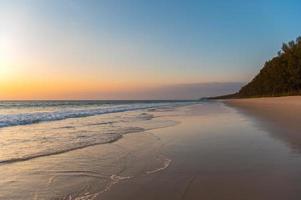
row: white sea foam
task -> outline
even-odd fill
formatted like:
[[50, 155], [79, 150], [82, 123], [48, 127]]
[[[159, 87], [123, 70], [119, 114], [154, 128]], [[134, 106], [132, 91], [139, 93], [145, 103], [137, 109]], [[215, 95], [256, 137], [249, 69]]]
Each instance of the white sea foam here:
[[112, 174], [108, 183], [103, 190], [99, 191], [100, 192], [93, 193], [87, 192], [79, 196], [73, 196], [70, 194], [63, 198], [63, 200], [91, 200], [98, 199], [100, 195], [107, 192], [111, 190], [112, 186], [120, 182], [121, 181], [126, 180], [131, 178], [133, 177], [128, 176], [124, 177], [113, 174], [113, 176]]
[[145, 172], [148, 174], [151, 174], [156, 173], [160, 171], [164, 170], [170, 166], [168, 165], [170, 165], [172, 160], [167, 158], [165, 160], [164, 158], [163, 166], [153, 170]]
[[117, 184], [118, 182], [132, 178], [133, 177], [127, 176], [126, 177], [120, 176], [113, 174], [110, 178], [111, 180], [107, 185], [103, 191], [100, 193], [103, 193], [109, 191], [113, 185]]
[[[162, 107], [170, 105], [170, 103], [139, 103], [135, 104], [131, 104], [111, 105], [109, 106], [107, 105], [94, 108], [78, 109], [63, 108], [55, 111], [39, 112], [20, 113], [8, 114], [0, 114], [0, 128], [3, 127], [13, 126], [24, 125], [42, 122], [49, 121], [64, 120], [62, 119], [85, 117], [110, 113], [122, 112], [140, 109], [146, 109], [153, 108]], [[152, 116], [144, 114], [140, 116], [143, 118], [147, 118], [151, 120]], [[179, 102], [177, 103], [172, 103], [172, 105], [181, 105], [186, 103]]]
[[[166, 107], [171, 107], [179, 105], [187, 104], [187, 102], [169, 103], [130, 103], [126, 104], [98, 105], [98, 107], [93, 106], [81, 105], [76, 108], [64, 105], [58, 108], [53, 106], [50, 109], [48, 103], [46, 103], [47, 106], [38, 107], [33, 108], [43, 110], [43, 112], [33, 112], [25, 113], [32, 109], [33, 105], [30, 104], [30, 108], [20, 108], [22, 104], [13, 105], [11, 109], [15, 110], [14, 114], [4, 114], [0, 115], [0, 127], [2, 127], [0, 134], [0, 152], [1, 156], [0, 161], [0, 165], [28, 160], [45, 156], [59, 154], [95, 145], [113, 142], [121, 138], [126, 134], [170, 126], [174, 124], [174, 122], [164, 120], [145, 110], [150, 108], [159, 109]], [[47, 121], [56, 121], [51, 123], [44, 123], [33, 125], [30, 124]], [[69, 118], [78, 118], [85, 117], [85, 118], [71, 120], [57, 121]], [[114, 113], [116, 114], [97, 116], [106, 113]], [[124, 112], [142, 109], [143, 110], [132, 112]], [[0, 112], [6, 109], [0, 108]], [[28, 125], [20, 127], [17, 125]], [[88, 117], [85, 116], [95, 116], [93, 117]]]

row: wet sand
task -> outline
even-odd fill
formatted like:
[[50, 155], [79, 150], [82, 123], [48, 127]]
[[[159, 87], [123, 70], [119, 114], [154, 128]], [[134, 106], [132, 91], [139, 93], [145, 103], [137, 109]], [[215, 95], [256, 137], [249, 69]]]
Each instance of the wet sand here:
[[287, 199], [292, 200], [301, 200], [301, 155], [299, 151], [295, 151], [283, 138], [274, 136], [273, 129], [260, 123], [261, 119], [238, 109], [227, 106], [220, 102], [205, 103], [177, 108], [174, 110], [148, 111], [156, 117], [154, 118], [176, 122], [172, 126], [124, 135], [120, 140], [112, 143], [93, 146], [64, 153], [0, 166], [0, 199], [99, 199], [103, 200], [136, 199], [150, 200], [183, 199], [191, 200], [195, 199], [226, 200], [264, 200], [268, 199], [279, 200]]
[[251, 116], [256, 121], [257, 125], [264, 129], [268, 131], [273, 133], [273, 136], [278, 137], [287, 142], [293, 148], [298, 151], [301, 151], [301, 96], [291, 96], [287, 97], [281, 97], [263, 98], [241, 99], [234, 99], [225, 101], [226, 104], [233, 107], [241, 112]]
[[128, 180], [117, 185], [109, 192], [103, 195], [103, 199], [117, 200], [122, 199], [163, 199], [185, 199], [236, 200], [264, 200], [268, 199], [279, 200], [287, 199], [294, 200], [301, 199], [301, 156], [293, 150], [280, 139], [273, 137], [269, 129], [261, 129], [254, 118], [218, 103], [202, 106], [192, 106], [189, 115], [172, 118], [181, 122], [178, 126], [157, 130], [154, 134], [160, 137], [165, 145], [165, 153], [172, 161], [168, 168], [151, 176], [141, 176]]

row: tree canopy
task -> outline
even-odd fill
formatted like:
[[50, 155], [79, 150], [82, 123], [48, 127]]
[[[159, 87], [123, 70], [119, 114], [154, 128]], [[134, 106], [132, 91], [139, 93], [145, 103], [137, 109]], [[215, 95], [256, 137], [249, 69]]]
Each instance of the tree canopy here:
[[260, 70], [259, 74], [255, 76], [253, 80], [243, 87], [241, 89], [235, 96], [238, 97], [254, 97], [275, 96], [296, 95], [301, 94], [301, 37], [297, 37], [296, 41], [291, 41], [282, 45], [282, 49], [278, 53], [278, 55], [265, 63], [263, 68]]

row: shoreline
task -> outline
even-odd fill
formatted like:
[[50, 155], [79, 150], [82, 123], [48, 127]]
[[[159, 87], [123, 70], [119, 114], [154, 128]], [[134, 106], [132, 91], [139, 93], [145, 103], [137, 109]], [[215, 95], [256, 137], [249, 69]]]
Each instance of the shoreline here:
[[180, 107], [173, 110], [161, 110], [155, 111], [163, 121], [176, 121], [176, 125], [128, 134], [116, 142], [93, 146], [64, 153], [0, 166], [0, 199], [90, 199], [111, 200], [126, 199], [163, 200], [167, 199], [180, 200], [204, 199], [221, 200], [233, 199], [258, 200], [263, 200], [267, 199], [280, 200], [284, 199], [297, 200], [301, 199], [301, 173], [301, 155], [292, 152], [292, 148], [284, 143], [283, 138], [272, 138], [272, 132], [258, 129], [257, 117], [253, 118], [235, 109], [228, 106], [223, 102], [216, 101]]
[[[159, 136], [165, 145], [165, 153], [172, 162], [165, 170], [152, 175], [135, 177], [119, 183], [112, 188], [110, 192], [103, 194], [100, 199], [116, 200], [121, 199], [142, 199], [149, 200], [156, 199], [160, 200], [171, 199], [179, 200], [204, 199], [220, 200], [231, 199], [261, 200], [270, 199], [278, 200], [285, 199], [300, 199], [301, 191], [290, 176], [294, 174], [299, 177], [300, 168], [295, 168], [295, 162], [300, 163], [291, 158], [291, 149], [285, 145], [282, 139], [275, 139], [271, 137], [270, 130], [265, 131], [258, 129], [257, 122], [249, 114], [240, 112], [220, 102], [217, 102], [206, 106], [192, 107], [190, 115], [181, 116], [179, 125], [153, 131], [153, 134]], [[288, 155], [289, 159], [279, 160], [278, 155], [282, 158]], [[289, 166], [283, 166], [283, 163]]]

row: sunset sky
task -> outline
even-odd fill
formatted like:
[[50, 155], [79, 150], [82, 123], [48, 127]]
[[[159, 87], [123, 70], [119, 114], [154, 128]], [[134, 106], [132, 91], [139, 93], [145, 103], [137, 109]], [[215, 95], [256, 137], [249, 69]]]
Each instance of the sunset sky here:
[[[294, 39], [301, 34], [301, 26], [296, 23], [296, 19], [301, 19], [301, 1], [266, 1], [262, 0], [244, 1], [237, 0], [223, 1], [216, 1], [212, 0], [204, 1], [151, 0], [147, 1], [141, 0], [40, 0], [0, 0], [0, 99], [118, 99], [131, 98], [135, 99], [156, 98], [194, 98], [199, 95], [207, 95], [213, 84], [219, 83], [217, 91], [221, 92], [221, 84], [225, 84], [225, 93], [237, 88], [240, 82], [248, 82], [258, 71], [264, 62], [274, 56], [280, 48], [282, 43]], [[175, 95], [177, 87], [190, 88], [191, 93], [183, 94], [183, 96]], [[202, 86], [204, 94], [199, 90], [191, 90], [198, 85]], [[213, 83], [206, 89], [207, 83]], [[231, 85], [232, 81], [238, 84]]]

